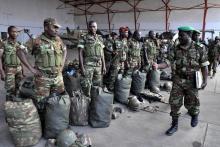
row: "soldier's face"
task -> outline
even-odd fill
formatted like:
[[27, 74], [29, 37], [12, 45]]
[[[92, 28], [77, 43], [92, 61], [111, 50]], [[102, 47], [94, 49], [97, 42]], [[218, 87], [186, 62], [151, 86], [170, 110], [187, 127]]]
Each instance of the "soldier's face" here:
[[18, 35], [18, 31], [17, 28], [12, 28], [9, 33], [9, 37], [13, 39], [16, 39]]
[[97, 23], [93, 22], [95, 23], [93, 23], [89, 26], [89, 30], [92, 34], [96, 34], [97, 28]]
[[58, 34], [59, 27], [53, 25], [49, 25], [45, 27], [45, 31], [48, 35], [52, 37], [56, 37]]
[[179, 38], [178, 38], [181, 45], [185, 45], [191, 42], [191, 38], [189, 34], [185, 32], [181, 31], [179, 33]]
[[155, 38], [155, 33], [156, 32], [152, 31], [150, 32], [149, 33], [149, 37], [151, 38]]
[[128, 38], [128, 31], [124, 31], [126, 32], [121, 32], [122, 39], [123, 38]]
[[192, 37], [193, 41], [199, 41], [200, 37], [200, 34], [198, 33], [194, 33]]

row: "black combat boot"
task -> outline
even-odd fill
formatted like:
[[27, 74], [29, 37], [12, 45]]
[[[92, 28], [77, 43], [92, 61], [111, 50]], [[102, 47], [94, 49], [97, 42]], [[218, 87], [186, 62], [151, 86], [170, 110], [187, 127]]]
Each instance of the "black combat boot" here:
[[196, 115], [192, 115], [191, 121], [191, 125], [192, 127], [196, 127], [198, 124], [198, 114]]
[[172, 118], [172, 124], [170, 128], [166, 131], [166, 135], [170, 136], [174, 134], [178, 129], [178, 118]]

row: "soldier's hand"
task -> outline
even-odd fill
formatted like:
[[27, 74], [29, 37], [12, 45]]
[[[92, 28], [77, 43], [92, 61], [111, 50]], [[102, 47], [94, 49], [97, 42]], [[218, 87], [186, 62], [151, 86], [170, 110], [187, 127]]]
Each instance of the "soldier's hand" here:
[[106, 67], [103, 67], [102, 70], [102, 74], [105, 75], [106, 73]]
[[206, 81], [202, 83], [201, 88], [202, 89], [203, 89], [207, 86], [207, 82]]
[[81, 68], [81, 73], [84, 77], [85, 73], [85, 68], [83, 68], [85, 67]]
[[155, 70], [159, 69], [158, 68], [158, 64], [154, 62], [152, 65], [152, 68]]
[[6, 78], [5, 73], [3, 70], [1, 73], [1, 80], [4, 81], [5, 81], [5, 76]]
[[43, 75], [42, 74], [38, 69], [32, 68], [31, 71], [34, 75], [35, 76], [39, 77]]

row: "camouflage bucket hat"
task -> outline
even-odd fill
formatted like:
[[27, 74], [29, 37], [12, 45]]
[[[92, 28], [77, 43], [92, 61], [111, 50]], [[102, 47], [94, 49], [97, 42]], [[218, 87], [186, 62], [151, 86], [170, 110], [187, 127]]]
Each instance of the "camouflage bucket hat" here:
[[61, 28], [61, 25], [57, 23], [59, 22], [55, 21], [57, 20], [53, 18], [48, 18], [44, 20], [44, 25], [53, 25], [59, 28]]

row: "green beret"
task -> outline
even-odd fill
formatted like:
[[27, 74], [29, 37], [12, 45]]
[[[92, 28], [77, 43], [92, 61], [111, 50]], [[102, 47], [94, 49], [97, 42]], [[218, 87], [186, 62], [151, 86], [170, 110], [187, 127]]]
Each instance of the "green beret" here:
[[182, 26], [177, 29], [180, 31], [185, 31], [186, 32], [191, 31], [195, 31], [195, 29], [193, 27], [189, 26]]
[[202, 33], [198, 30], [194, 30], [195, 33], [201, 34]]

